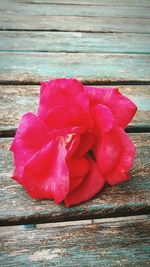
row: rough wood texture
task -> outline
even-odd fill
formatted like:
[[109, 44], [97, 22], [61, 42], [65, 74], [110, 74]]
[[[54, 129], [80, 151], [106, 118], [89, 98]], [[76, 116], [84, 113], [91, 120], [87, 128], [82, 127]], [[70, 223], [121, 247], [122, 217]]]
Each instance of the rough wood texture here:
[[37, 15], [30, 16], [22, 15], [16, 14], [18, 15], [5, 15], [5, 13], [1, 13], [1, 20], [0, 29], [7, 30], [9, 29], [14, 30], [38, 30], [61, 31], [65, 31], [96, 32], [113, 32], [146, 33], [150, 33], [150, 29], [149, 25], [150, 19], [143, 19], [121, 18], [101, 18], [97, 17], [69, 16], [53, 16]]
[[[99, 0], [76, 0], [78, 1], [70, 0], [21, 0], [21, 2], [25, 3], [42, 4], [57, 4], [55, 3], [62, 5], [60, 4], [65, 4], [82, 5], [90, 5], [102, 6], [106, 5], [104, 6], [130, 6], [135, 7], [133, 6], [138, 6], [145, 7], [143, 6], [150, 7], [150, 3], [149, 0], [120, 0]], [[5, 3], [9, 4], [10, 2], [14, 4], [14, 3], [18, 3], [18, 0], [5, 0]]]
[[81, 224], [49, 228], [37, 230], [18, 231], [20, 232], [12, 231], [5, 232], [0, 234], [3, 245], [2, 245], [0, 262], [2, 266], [34, 266], [38, 267], [45, 266], [69, 267], [76, 266], [88, 267], [107, 266], [145, 266], [149, 266], [150, 262], [149, 256], [150, 252], [149, 240], [150, 234], [149, 229], [150, 223], [149, 216], [141, 216], [137, 217], [130, 217], [114, 219], [110, 221], [104, 220], [90, 224], [89, 222]]
[[12, 156], [8, 149], [10, 145], [11, 139], [1, 139], [0, 162], [1, 162], [0, 183], [0, 225], [9, 225], [25, 223], [32, 223], [71, 220], [87, 218], [96, 218], [118, 216], [125, 215], [146, 213], [150, 211], [150, 186], [149, 182], [150, 164], [150, 154], [149, 143], [150, 134], [130, 134], [137, 148], [137, 153], [135, 163], [131, 172], [132, 176], [132, 179], [119, 185], [111, 187], [109, 186], [105, 187], [101, 193], [91, 200], [81, 205], [67, 209], [63, 204], [59, 205], [54, 204], [52, 201], [46, 200], [39, 201], [31, 199], [25, 192], [23, 188], [10, 178], [13, 169]]
[[43, 16], [79, 16], [88, 17], [86, 16], [93, 17], [102, 17], [131, 18], [150, 18], [150, 11], [148, 7], [137, 6], [133, 7], [125, 6], [118, 6], [116, 9], [116, 6], [112, 6], [102, 5], [99, 7], [96, 5], [78, 5], [78, 1], [76, 1], [76, 4], [55, 4], [50, 4], [42, 3], [42, 1], [38, 4], [35, 5], [34, 3], [28, 2], [23, 3], [22, 1], [15, 1], [9, 0], [11, 1], [3, 1], [1, 11], [7, 15], [12, 17], [13, 16], [23, 15], [36, 17], [34, 16], [36, 15]]
[[56, 77], [75, 77], [80, 79], [83, 81], [91, 81], [91, 83], [95, 81], [124, 81], [149, 81], [150, 77], [150, 70], [149, 66], [150, 62], [150, 55], [141, 55], [112, 54], [84, 53], [14, 53], [6, 53], [0, 52], [0, 58], [1, 62], [0, 77], [1, 82], [9, 83], [14, 82], [38, 82], [42, 80], [45, 80]]
[[110, 33], [105, 34], [93, 33], [69, 32], [48, 32], [40, 31], [36, 32], [12, 31], [1, 31], [0, 51], [5, 51], [35, 52], [73, 52], [108, 53], [141, 53], [150, 53], [150, 42], [148, 34]]
[[[17, 128], [17, 127], [22, 115], [27, 112], [30, 111], [36, 112], [38, 103], [39, 94], [39, 90], [40, 86], [31, 86], [27, 85], [27, 86], [12, 85], [8, 86], [4, 85], [0, 85], [0, 133], [7, 131], [11, 131]], [[138, 126], [143, 127], [150, 126], [149, 117], [150, 119], [150, 86], [118, 86], [121, 92], [133, 100], [138, 107], [138, 111], [131, 125], [135, 127]]]

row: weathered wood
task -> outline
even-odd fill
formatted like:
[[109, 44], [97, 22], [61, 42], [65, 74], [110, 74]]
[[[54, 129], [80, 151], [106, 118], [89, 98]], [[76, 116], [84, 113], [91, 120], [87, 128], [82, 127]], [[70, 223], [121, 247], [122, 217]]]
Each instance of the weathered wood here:
[[18, 15], [6, 15], [2, 12], [1, 19], [0, 30], [9, 30], [7, 29], [16, 30], [38, 30], [61, 31], [73, 31], [88, 32], [118, 32], [141, 33], [150, 33], [150, 29], [149, 25], [150, 19], [142, 19], [120, 18], [104, 18], [94, 17], [60, 16], [53, 16], [37, 15], [30, 16], [22, 15], [16, 14]]
[[106, 33], [108, 34], [100, 33], [91, 33], [69, 32], [48, 32], [40, 31], [36, 32], [12, 31], [0, 31], [1, 38], [0, 45], [0, 51], [6, 51], [35, 52], [72, 52], [109, 53], [150, 53], [150, 40], [148, 34], [116, 33]]
[[[27, 86], [12, 85], [8, 86], [4, 85], [0, 85], [0, 133], [7, 131], [11, 131], [17, 128], [19, 122], [23, 114], [29, 111], [36, 112], [38, 103], [39, 94], [39, 90], [40, 86], [31, 86], [27, 85]], [[120, 91], [127, 96], [133, 101], [134, 101], [138, 108], [138, 111], [131, 125], [135, 127], [139, 126], [143, 127], [150, 126], [149, 117], [150, 119], [150, 86], [119, 86]]]
[[0, 52], [0, 58], [1, 62], [0, 77], [1, 82], [6, 83], [17, 82], [24, 82], [31, 83], [56, 77], [75, 77], [80, 79], [85, 82], [89, 81], [89, 79], [91, 83], [102, 81], [108, 81], [106, 82], [115, 81], [150, 81], [150, 70], [149, 66], [150, 62], [150, 55], [137, 55], [115, 54], [82, 53], [14, 53], [6, 53]]
[[129, 217], [114, 219], [110, 221], [104, 220], [93, 223], [86, 223], [74, 225], [49, 228], [36, 230], [21, 231], [17, 232], [12, 230], [0, 234], [2, 245], [0, 262], [2, 266], [34, 266], [38, 267], [43, 266], [59, 266], [64, 267], [81, 266], [85, 267], [98, 266], [149, 266], [150, 262], [149, 256], [150, 252], [149, 240], [150, 234], [149, 230], [150, 222], [149, 216], [141, 216], [137, 217]]
[[[150, 4], [149, 0], [120, 0], [99, 0], [76, 0], [78, 1], [70, 0], [22, 0], [21, 2], [27, 3], [40, 4], [57, 4], [65, 4], [82, 5], [92, 5], [104, 6], [102, 5], [109, 6], [143, 6], [141, 7], [145, 6], [149, 7], [150, 5]], [[14, 3], [18, 2], [18, 0], [5, 0], [5, 2], [10, 3], [10, 1]]]
[[86, 16], [94, 17], [98, 17], [102, 18], [104, 17], [127, 18], [150, 18], [150, 9], [146, 6], [147, 7], [138, 6], [134, 7], [124, 6], [118, 6], [116, 9], [116, 6], [112, 6], [102, 5], [99, 7], [96, 5], [78, 5], [78, 2], [76, 2], [76, 5], [67, 4], [48, 4], [40, 2], [40, 4], [35, 4], [28, 2], [24, 2], [20, 1], [18, 2], [10, 0], [11, 1], [3, 1], [2, 8], [2, 13], [9, 16], [18, 16], [18, 14], [25, 16], [33, 16], [34, 19], [36, 15], [43, 16], [79, 16], [88, 17]]
[[119, 185], [111, 187], [107, 186], [102, 190], [103, 191], [91, 200], [78, 206], [69, 208], [65, 208], [63, 203], [59, 205], [54, 204], [51, 200], [34, 200], [29, 197], [21, 186], [11, 179], [10, 178], [12, 174], [13, 166], [12, 159], [12, 155], [8, 150], [12, 139], [0, 139], [1, 143], [0, 156], [1, 167], [0, 176], [0, 225], [8, 225], [30, 223], [65, 221], [78, 219], [79, 220], [87, 218], [97, 218], [119, 216], [133, 214], [131, 215], [146, 213], [150, 211], [150, 185], [149, 181], [150, 165], [150, 148], [149, 150], [150, 142], [149, 143], [150, 134], [130, 134], [131, 137], [136, 145], [137, 151], [136, 159], [132, 171], [131, 170], [132, 179]]

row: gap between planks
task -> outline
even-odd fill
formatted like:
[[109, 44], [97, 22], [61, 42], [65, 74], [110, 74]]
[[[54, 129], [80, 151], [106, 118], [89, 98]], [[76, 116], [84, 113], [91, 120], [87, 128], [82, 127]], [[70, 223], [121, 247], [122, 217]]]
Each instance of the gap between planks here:
[[[133, 219], [137, 221], [138, 222], [142, 220], [144, 220], [148, 218], [148, 215], [139, 215], [137, 216], [133, 215], [133, 216], [115, 217], [106, 218], [96, 219], [77, 220], [73, 221], [69, 221], [50, 223], [45, 223], [33, 225], [26, 225], [1, 226], [0, 229], [0, 234], [1, 232], [10, 231], [16, 231], [29, 230], [34, 229], [32, 230], [39, 229], [49, 228], [58, 227], [71, 226], [84, 225], [95, 224], [113, 222], [117, 222], [128, 221], [129, 219]], [[25, 226], [25, 229], [24, 227]]]
[[[135, 126], [129, 125], [131, 126], [127, 126], [129, 127], [124, 130], [128, 133], [150, 133], [150, 125], [146, 126], [137, 125]], [[15, 136], [17, 129], [18, 128], [11, 128], [13, 129], [5, 130], [0, 130], [0, 138], [10, 138]]]

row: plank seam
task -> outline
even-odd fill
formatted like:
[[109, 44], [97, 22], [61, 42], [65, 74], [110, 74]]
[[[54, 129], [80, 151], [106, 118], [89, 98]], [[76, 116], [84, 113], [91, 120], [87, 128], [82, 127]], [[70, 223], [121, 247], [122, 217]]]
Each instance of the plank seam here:
[[[58, 54], [63, 53], [68, 53], [79, 54], [83, 53], [81, 49], [81, 51], [70, 50], [72, 51], [66, 50], [61, 50], [61, 49], [57, 51], [56, 50], [52, 50], [48, 49], [50, 50], [0, 50], [0, 53], [50, 53], [48, 52], [53, 53], [57, 53], [55, 54], [60, 53]], [[116, 55], [120, 54], [133, 55], [149, 55], [150, 53], [150, 51], [144, 52], [126, 52], [120, 51], [122, 52], [109, 51], [105, 52], [101, 51], [101, 52], [94, 51], [90, 51], [90, 48], [88, 52], [87, 50], [86, 53], [95, 54], [99, 53], [100, 54], [118, 54]]]
[[47, 32], [75, 32], [80, 33], [78, 32], [87, 33], [106, 33], [104, 34], [109, 33], [107, 34], [112, 33], [123, 33], [142, 34], [140, 35], [146, 34], [150, 34], [150, 32], [143, 32], [131, 31], [133, 32], [128, 31], [124, 30], [126, 31], [118, 31], [120, 30], [116, 31], [112, 30], [107, 31], [103, 30], [105, 31], [99, 30], [101, 31], [85, 30], [64, 30], [58, 29], [60, 30], [56, 29], [19, 29], [13, 28], [15, 29], [7, 28], [0, 28], [0, 31], [14, 31], [31, 32], [40, 32], [38, 31]]
[[[150, 85], [150, 80], [144, 81], [146, 80], [137, 81], [139, 80], [119, 80], [115, 81], [111, 80], [105, 81], [107, 80], [102, 81], [104, 80], [99, 81], [97, 80], [82, 80], [82, 83], [85, 85], [94, 85], [99, 86], [104, 85], [108, 86], [107, 85], [113, 86], [112, 85], [116, 86], [114, 85]], [[22, 81], [14, 80], [12, 81], [0, 80], [0, 85], [40, 85], [40, 82], [32, 81]]]
[[9, 220], [5, 219], [0, 219], [0, 226], [7, 226], [20, 225], [37, 224], [52, 223], [59, 222], [63, 222], [78, 221], [79, 219], [85, 221], [86, 220], [104, 219], [108, 219], [124, 217], [133, 216], [131, 217], [145, 215], [150, 215], [150, 207], [148, 206], [144, 208], [138, 211], [139, 210], [131, 211], [126, 211], [126, 209], [121, 210], [117, 211], [112, 214], [107, 214], [103, 216], [89, 214], [87, 215], [82, 215], [80, 219], [80, 215], [72, 216], [71, 218], [67, 217], [68, 218], [65, 217], [60, 219], [54, 218], [50, 218], [52, 219], [51, 221], [49, 220], [50, 214], [45, 215], [43, 214], [39, 216], [41, 217], [36, 217], [36, 214], [35, 216], [18, 218], [9, 218]]
[[[141, 125], [134, 126], [130, 125], [129, 127], [124, 130], [128, 133], [150, 133], [150, 125], [141, 126]], [[0, 138], [5, 138], [14, 137], [16, 132], [17, 128], [13, 128], [9, 130], [0, 130]]]

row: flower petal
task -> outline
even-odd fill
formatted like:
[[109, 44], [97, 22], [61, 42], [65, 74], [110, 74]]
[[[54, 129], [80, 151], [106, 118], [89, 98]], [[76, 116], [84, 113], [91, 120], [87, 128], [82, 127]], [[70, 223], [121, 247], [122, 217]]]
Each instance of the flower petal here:
[[78, 158], [71, 157], [67, 162], [68, 168], [69, 168], [69, 172], [70, 176], [75, 177], [79, 177], [87, 175], [87, 174], [89, 171], [90, 166], [89, 165], [89, 161], [86, 157], [82, 157]]
[[79, 126], [83, 126], [87, 129], [90, 125], [90, 121], [88, 113], [83, 110], [77, 103], [68, 103], [67, 105], [59, 106], [49, 110], [45, 119], [44, 117], [41, 119], [44, 119], [48, 125], [52, 128], [56, 128], [59, 129], [69, 127]]
[[102, 188], [104, 184], [105, 180], [105, 179], [98, 169], [96, 162], [91, 159], [90, 158], [90, 163], [91, 169], [88, 175], [89, 176], [86, 176], [77, 188], [73, 191], [68, 194], [64, 201], [65, 201], [66, 207], [69, 207], [73, 205], [76, 205], [83, 202], [88, 200], [98, 193]]
[[82, 181], [85, 177], [83, 176], [80, 176], [76, 177], [70, 177], [69, 182], [69, 195], [74, 189], [75, 191], [75, 187], [76, 188], [80, 185]]
[[99, 104], [95, 106], [92, 111], [93, 120], [94, 120], [96, 128], [101, 132], [107, 132], [113, 127], [114, 121], [112, 113], [110, 109], [106, 106]]
[[93, 144], [94, 140], [94, 135], [90, 132], [84, 132], [84, 133], [80, 135], [80, 142], [74, 154], [74, 157], [81, 157], [83, 156], [89, 151]]
[[110, 131], [111, 132], [106, 133], [103, 135], [101, 140], [97, 146], [96, 153], [95, 151], [96, 159], [96, 160], [101, 171], [106, 177], [108, 183], [112, 185], [123, 181], [129, 178], [128, 172], [132, 166], [134, 160], [135, 154], [135, 149], [133, 144], [127, 134], [126, 134], [122, 128], [115, 128]]
[[100, 137], [99, 138], [97, 143], [95, 147], [96, 147], [94, 152], [96, 159], [96, 160], [101, 171], [101, 172], [105, 174], [111, 171], [116, 165], [118, 163], [121, 152], [121, 145], [120, 140], [119, 140], [115, 130], [114, 129], [110, 130], [112, 131], [106, 132]]
[[66, 159], [70, 158], [74, 153], [79, 145], [80, 141], [80, 135], [74, 135], [69, 143], [67, 143], [66, 148], [67, 146], [67, 150], [68, 150]]
[[30, 195], [34, 198], [46, 198], [53, 199], [57, 203], [61, 202], [67, 194], [69, 190], [69, 173], [67, 165], [65, 160], [67, 152], [63, 138], [58, 138], [52, 141], [44, 147], [34, 155], [33, 155], [31, 159], [27, 162], [23, 172], [23, 178], [24, 176], [23, 184]]
[[80, 125], [88, 127], [90, 122], [89, 111], [89, 100], [87, 94], [85, 93], [83, 85], [78, 81], [74, 79], [67, 79], [57, 79], [49, 81], [45, 87], [45, 83], [41, 85], [41, 91], [38, 112], [39, 117], [46, 121], [50, 127], [55, 128], [72, 127], [78, 125]]
[[118, 132], [116, 136], [120, 141], [122, 149], [122, 153], [121, 154], [117, 165], [116, 166], [110, 173], [106, 174], [107, 182], [112, 185], [122, 182], [129, 179], [130, 177], [129, 173], [128, 173], [132, 166], [134, 161], [136, 150], [135, 152], [135, 147], [128, 135], [121, 129], [117, 129], [117, 133]]
[[11, 145], [10, 149], [14, 154], [14, 158], [16, 169], [15, 167], [14, 175], [16, 179], [21, 179], [23, 169], [25, 164], [27, 160], [43, 146], [51, 140], [52, 131], [51, 130], [44, 122], [33, 114], [31, 113], [26, 113], [22, 118], [22, 119], [18, 128], [14, 139]]
[[[65, 105], [72, 100], [76, 99], [78, 99], [78, 95], [79, 95], [84, 92], [84, 88], [82, 84], [83, 83], [81, 83], [75, 79], [67, 78], [69, 79], [63, 78], [59, 78], [61, 79], [56, 79], [50, 80], [47, 82], [41, 82], [41, 86], [40, 91], [41, 94], [39, 106], [39, 113], [41, 116], [48, 112], [49, 110], [57, 106]], [[86, 101], [82, 103], [86, 103], [87, 106], [87, 102]]]
[[129, 99], [125, 96], [124, 96], [119, 92], [117, 88], [100, 88], [85, 86], [85, 89], [89, 96], [91, 109], [92, 108], [96, 106], [94, 105], [101, 104], [106, 105], [111, 111], [114, 117], [116, 124], [117, 122], [120, 127], [126, 128], [127, 126], [131, 121], [136, 112], [137, 108], [135, 104]]

